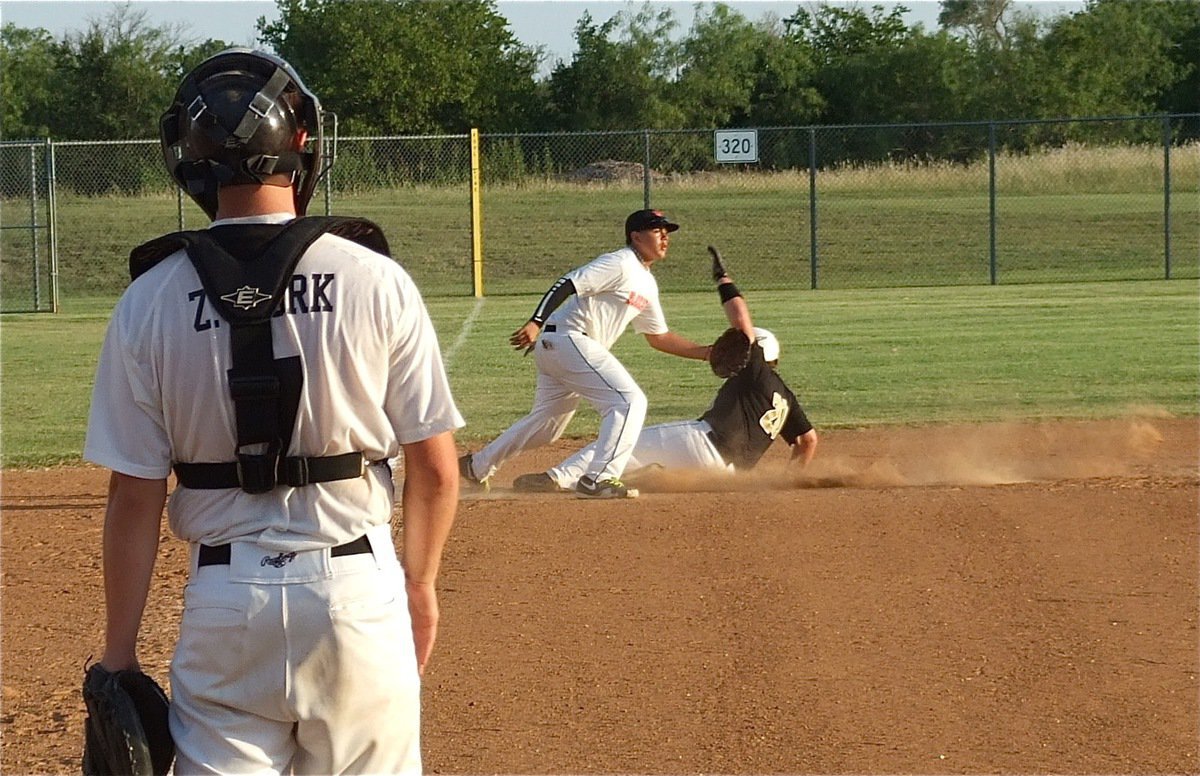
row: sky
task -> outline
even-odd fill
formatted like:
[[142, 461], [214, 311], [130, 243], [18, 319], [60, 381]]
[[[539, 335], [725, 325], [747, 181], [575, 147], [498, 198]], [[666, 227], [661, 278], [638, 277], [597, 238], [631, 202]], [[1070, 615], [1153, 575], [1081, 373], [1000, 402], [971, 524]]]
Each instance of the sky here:
[[[638, 9], [643, 4], [617, 0], [497, 0], [497, 11], [508, 20], [515, 37], [527, 46], [543, 46], [547, 55], [542, 64], [542, 75], [549, 73], [559, 60], [569, 62], [575, 51], [573, 28], [586, 10], [598, 24], [623, 10]], [[196, 43], [210, 38], [223, 40], [231, 44], [253, 46], [256, 42], [256, 21], [261, 16], [273, 21], [278, 15], [274, 0], [133, 0], [128, 3], [134, 10], [145, 11], [151, 25], [178, 27], [184, 38], [192, 37]], [[84, 29], [90, 20], [105, 17], [117, 3], [109, 0], [0, 0], [0, 22], [47, 29], [56, 38]], [[927, 30], [937, 29], [938, 0], [911, 0], [899, 3], [889, 0], [825, 0], [828, 4], [869, 9], [873, 4], [889, 8], [900, 3], [911, 10], [904, 18], [909, 25], [923, 24]], [[780, 19], [790, 15], [799, 7], [814, 7], [820, 4], [811, 0], [725, 0], [726, 4], [753, 21], [771, 14]], [[1017, 0], [1016, 7], [1042, 14], [1058, 15], [1081, 9], [1083, 0]], [[695, 0], [657, 0], [652, 4], [671, 9], [682, 33], [690, 28], [697, 4]]]

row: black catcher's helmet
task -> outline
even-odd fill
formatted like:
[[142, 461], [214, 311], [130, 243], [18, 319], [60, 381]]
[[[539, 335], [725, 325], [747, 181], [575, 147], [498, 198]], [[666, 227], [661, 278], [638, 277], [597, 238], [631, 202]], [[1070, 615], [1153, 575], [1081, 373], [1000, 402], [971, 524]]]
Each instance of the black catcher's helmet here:
[[[170, 106], [160, 119], [160, 139], [167, 169], [180, 187], [214, 219], [217, 209], [217, 190], [220, 185], [266, 183], [265, 177], [277, 173], [291, 173], [297, 214], [304, 215], [317, 181], [326, 170], [320, 168], [322, 149], [322, 112], [317, 96], [307, 89], [293, 68], [279, 56], [246, 48], [229, 48], [209, 58], [184, 77]], [[296, 151], [295, 138], [299, 130], [308, 130], [309, 140], [304, 149]]]

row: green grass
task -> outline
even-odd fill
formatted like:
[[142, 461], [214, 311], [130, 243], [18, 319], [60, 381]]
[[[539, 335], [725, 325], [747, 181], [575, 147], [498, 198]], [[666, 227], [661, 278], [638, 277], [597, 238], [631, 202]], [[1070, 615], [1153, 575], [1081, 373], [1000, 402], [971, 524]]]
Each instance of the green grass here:
[[[743, 283], [757, 323], [775, 331], [783, 346], [781, 371], [819, 428], [1022, 419], [1115, 417], [1149, 411], [1191, 416], [1200, 413], [1200, 286], [1193, 280], [1108, 283], [852, 290], [811, 292], [759, 291]], [[0, 322], [0, 425], [4, 466], [36, 466], [79, 460], [94, 369], [110, 305], [97, 297], [62, 315], [7, 315]], [[469, 424], [458, 437], [473, 447], [495, 435], [530, 408], [535, 372], [532, 361], [508, 349], [507, 335], [525, 320], [538, 298], [532, 295], [485, 298], [439, 297], [427, 299], [447, 361], [455, 397]], [[699, 416], [719, 384], [703, 364], [654, 352], [639, 335], [628, 332], [614, 349], [650, 397], [649, 422]], [[709, 341], [725, 327], [715, 293], [668, 293], [663, 300], [672, 329], [698, 341]], [[567, 432], [574, 437], [595, 433], [596, 414], [585, 405]]]
[[[1165, 278], [1161, 148], [1147, 147], [1071, 147], [1026, 155], [1002, 154], [997, 161], [996, 276], [1000, 284], [1118, 280], [1151, 280]], [[816, 195], [817, 279], [822, 290], [984, 284], [991, 282], [987, 164], [882, 164], [820, 171]], [[706, 244], [718, 244], [735, 263], [740, 281], [756, 289], [810, 289], [812, 277], [810, 190], [806, 171], [740, 173], [719, 171], [654, 179], [651, 200], [681, 222], [670, 260], [660, 267], [660, 287], [669, 292], [699, 291], [705, 287]], [[622, 242], [622, 219], [643, 203], [642, 183], [582, 184], [531, 178], [520, 183], [491, 184], [484, 158], [482, 201], [485, 294], [539, 294], [551, 278]], [[333, 212], [371, 217], [382, 225], [396, 255], [430, 296], [472, 294], [469, 193], [465, 171], [462, 184], [402, 186], [333, 194]], [[165, 186], [153, 195], [84, 197], [60, 191], [58, 207], [59, 285], [66, 310], [80, 297], [118, 294], [126, 283], [129, 248], [178, 225], [176, 195]], [[1172, 151], [1172, 277], [1200, 278], [1200, 155], [1194, 145]], [[0, 310], [31, 309], [33, 238], [27, 230], [7, 229], [0, 235]], [[3, 202], [7, 223], [17, 223], [29, 207], [27, 202]], [[188, 227], [201, 227], [204, 215], [189, 200], [183, 208]], [[48, 267], [40, 274], [43, 297], [49, 290]], [[38, 255], [45, 255], [46, 234], [38, 234]], [[324, 200], [318, 195], [312, 210], [324, 211]]]

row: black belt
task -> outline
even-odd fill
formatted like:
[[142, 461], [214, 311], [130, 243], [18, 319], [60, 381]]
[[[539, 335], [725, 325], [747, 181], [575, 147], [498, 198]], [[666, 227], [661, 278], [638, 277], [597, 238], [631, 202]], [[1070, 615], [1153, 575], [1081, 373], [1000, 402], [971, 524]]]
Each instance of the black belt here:
[[258, 456], [246, 456], [246, 461], [214, 463], [175, 463], [173, 469], [181, 486], [194, 489], [208, 489], [239, 488], [249, 481], [297, 487], [315, 483], [357, 478], [365, 474], [366, 458], [360, 451], [340, 455], [317, 457], [279, 457], [272, 481], [271, 472], [251, 471], [244, 468], [252, 458], [257, 463]]
[[[198, 562], [198, 567], [214, 565], [229, 565], [231, 557], [231, 544], [226, 544], [213, 546], [201, 544], [199, 549]], [[364, 535], [348, 543], [332, 547], [330, 552], [333, 557], [373, 553], [368, 537]]]
[[[544, 327], [544, 331], [550, 333], [556, 333], [558, 330], [556, 325], [552, 324], [548, 324]], [[584, 336], [588, 336], [586, 332], [578, 332]]]

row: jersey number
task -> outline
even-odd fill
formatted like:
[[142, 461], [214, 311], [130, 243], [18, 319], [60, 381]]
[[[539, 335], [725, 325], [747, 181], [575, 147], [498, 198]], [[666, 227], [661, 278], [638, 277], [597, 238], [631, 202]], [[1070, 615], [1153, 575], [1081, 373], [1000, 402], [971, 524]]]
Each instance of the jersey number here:
[[763, 431], [773, 440], [777, 437], [786, 422], [789, 412], [789, 406], [787, 400], [775, 391], [772, 397], [772, 408], [763, 414], [759, 420], [759, 424]]

